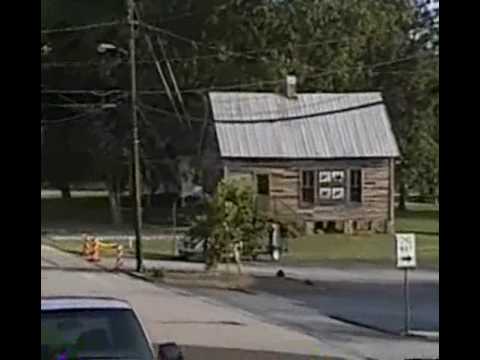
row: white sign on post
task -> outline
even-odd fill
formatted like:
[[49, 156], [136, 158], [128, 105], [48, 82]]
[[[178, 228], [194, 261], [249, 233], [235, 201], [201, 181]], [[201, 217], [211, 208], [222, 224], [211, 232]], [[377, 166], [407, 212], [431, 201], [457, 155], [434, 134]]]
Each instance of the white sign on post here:
[[416, 253], [415, 238], [415, 234], [395, 234], [396, 244], [396, 250], [397, 264], [397, 268], [404, 268], [402, 269], [415, 268], [416, 266]]

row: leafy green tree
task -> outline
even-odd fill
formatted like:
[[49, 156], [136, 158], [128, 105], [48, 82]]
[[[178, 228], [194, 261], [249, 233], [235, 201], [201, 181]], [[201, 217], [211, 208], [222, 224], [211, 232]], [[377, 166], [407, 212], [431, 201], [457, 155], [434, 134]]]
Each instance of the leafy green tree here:
[[[219, 5], [207, 22], [205, 37], [224, 53], [224, 61], [215, 72], [225, 82], [254, 82], [260, 78], [267, 81], [278, 79], [290, 72], [298, 75], [300, 91], [344, 92], [381, 90], [384, 95], [402, 155], [402, 162], [398, 169], [398, 180], [401, 197], [401, 207], [405, 207], [407, 194], [411, 189], [433, 194], [438, 192], [438, 71], [436, 56], [438, 52], [438, 23], [422, 15], [408, 1], [340, 0], [336, 1], [320, 0], [280, 1], [275, 2], [231, 0], [228, 4]], [[248, 89], [265, 90], [269, 85], [259, 84]], [[270, 89], [279, 91], [278, 86], [271, 85]], [[253, 49], [261, 51], [254, 54], [247, 52]]]
[[[141, 2], [142, 19], [171, 33], [149, 33], [163, 41], [181, 89], [204, 88], [234, 84], [253, 84], [232, 89], [245, 90], [280, 91], [279, 80], [289, 73], [295, 73], [299, 80], [299, 90], [309, 92], [343, 92], [380, 90], [384, 95], [402, 155], [402, 162], [397, 171], [401, 193], [404, 200], [409, 190], [437, 192], [438, 154], [438, 74], [435, 57], [438, 53], [438, 22], [420, 16], [410, 1], [386, 0], [300, 0], [294, 1], [252, 0], [204, 0], [190, 1], [168, 0], [147, 0]], [[157, 157], [163, 150], [166, 139], [173, 139], [179, 154], [195, 153], [201, 137], [201, 124], [195, 123], [192, 130], [185, 129], [173, 115], [156, 114], [144, 110], [146, 116], [142, 120], [142, 152], [145, 158]], [[127, 48], [128, 31], [125, 25], [79, 33], [53, 34], [46, 37], [55, 50], [48, 57], [54, 61], [93, 60], [97, 42], [106, 41]], [[72, 1], [44, 0], [47, 5], [44, 26], [53, 27], [109, 21], [125, 17], [124, 3], [105, 1], [101, 7], [81, 5], [64, 10]], [[44, 76], [50, 87], [69, 88], [106, 88], [99, 75], [100, 68], [94, 66], [80, 69], [44, 69]], [[141, 30], [138, 39], [139, 89], [162, 88], [143, 38], [145, 30]], [[184, 94], [188, 112], [201, 118], [205, 111], [200, 92]], [[128, 89], [128, 63], [119, 63], [112, 73], [117, 88]], [[173, 109], [166, 96], [141, 96], [141, 102], [173, 113]], [[214, 147], [214, 142], [208, 142], [207, 146]]]
[[247, 184], [239, 180], [225, 179], [219, 183], [215, 197], [208, 203], [206, 215], [197, 218], [189, 233], [191, 238], [204, 240], [206, 244], [206, 265], [208, 270], [215, 269], [221, 261], [231, 256], [235, 248], [241, 249], [242, 255], [248, 256], [252, 255], [259, 241], [267, 235], [267, 224], [256, 212], [256, 199], [252, 188]]

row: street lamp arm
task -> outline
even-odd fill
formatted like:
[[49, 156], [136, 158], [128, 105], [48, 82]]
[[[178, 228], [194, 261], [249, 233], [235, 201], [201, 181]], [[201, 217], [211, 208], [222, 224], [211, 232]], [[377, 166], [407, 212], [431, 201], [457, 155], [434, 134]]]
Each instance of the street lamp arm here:
[[101, 54], [102, 55], [110, 52], [115, 53], [120, 53], [120, 54], [125, 56], [130, 55], [128, 51], [111, 43], [100, 43], [97, 47], [97, 53]]

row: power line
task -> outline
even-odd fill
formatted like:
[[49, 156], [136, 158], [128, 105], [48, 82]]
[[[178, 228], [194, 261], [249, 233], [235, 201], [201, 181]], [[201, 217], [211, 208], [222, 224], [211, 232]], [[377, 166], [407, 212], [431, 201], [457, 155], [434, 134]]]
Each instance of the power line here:
[[100, 110], [99, 112], [93, 113], [85, 113], [77, 114], [72, 116], [59, 119], [55, 120], [45, 120], [41, 121], [41, 125], [44, 126], [52, 126], [59, 125], [76, 121], [89, 119], [90, 117], [100, 115], [98, 114], [102, 112]]
[[351, 106], [344, 108], [332, 110], [313, 113], [309, 114], [305, 114], [293, 116], [271, 118], [267, 119], [253, 119], [231, 120], [215, 120], [215, 123], [226, 124], [247, 124], [268, 123], [288, 121], [299, 120], [315, 117], [319, 117], [331, 115], [346, 112], [379, 106], [385, 104], [381, 101], [376, 101], [364, 104], [355, 106]]
[[[176, 38], [195, 46], [202, 45], [212, 50], [216, 51], [215, 53], [188, 57], [175, 57], [169, 58], [169, 62], [187, 62], [208, 59], [218, 58], [223, 55], [229, 54], [228, 55], [269, 62], [275, 60], [263, 59], [259, 59], [249, 55], [271, 52], [277, 50], [283, 50], [287, 47], [274, 47], [251, 50], [239, 51], [234, 51], [226, 49], [220, 49], [216, 46], [210, 45], [204, 42], [192, 39], [179, 35], [168, 30], [151, 25], [144, 22], [137, 22], [149, 30]], [[352, 41], [351, 37], [342, 37], [344, 38], [327, 39], [301, 44], [292, 44], [290, 48], [306, 48], [314, 46], [326, 46], [339, 43]], [[78, 61], [72, 61], [70, 62], [46, 62], [41, 65], [45, 67], [80, 67], [97, 66], [101, 65], [101, 62], [95, 61], [88, 62]], [[145, 61], [139, 60], [136, 64], [155, 64], [151, 61]], [[368, 35], [363, 36], [368, 37]]]
[[[155, 112], [164, 115], [175, 117], [177, 117], [177, 114], [152, 106], [143, 104], [144, 103], [140, 103], [139, 106], [144, 109], [151, 112]], [[181, 116], [186, 120], [193, 122], [204, 122], [204, 119], [197, 117], [196, 117], [189, 115], [187, 115]]]
[[50, 34], [63, 33], [71, 32], [86, 31], [99, 28], [109, 27], [116, 26], [122, 24], [126, 22], [119, 20], [116, 21], [99, 23], [68, 27], [60, 28], [46, 29], [42, 29], [41, 32], [42, 34], [46, 35]]
[[[367, 104], [340, 109], [309, 114], [305, 114], [300, 116], [284, 117], [277, 117], [269, 119], [256, 119], [248, 120], [249, 123], [257, 123], [272, 122], [296, 120], [312, 117], [317, 117], [324, 116], [336, 113], [360, 109], [383, 104], [381, 101], [377, 101]], [[51, 125], [79, 120], [83, 117], [87, 117], [92, 114], [81, 114], [67, 118], [53, 121], [46, 121], [42, 122], [42, 125]], [[178, 115], [171, 112], [141, 103], [137, 104], [142, 108], [146, 110], [168, 116], [177, 117]], [[193, 122], [204, 123], [205, 119], [188, 115], [186, 116], [181, 116], [185, 119]], [[224, 123], [245, 123], [246, 120], [239, 121], [233, 120], [218, 120], [215, 122]], [[85, 104], [87, 108], [89, 104]]]
[[177, 115], [181, 123], [182, 121], [182, 117], [181, 117], [172, 94], [170, 87], [168, 83], [165, 75], [159, 62], [154, 50], [153, 43], [149, 35], [145, 33], [145, 40], [147, 44], [148, 48], [148, 49], [154, 61], [155, 61], [157, 73], [158, 73], [160, 77], [166, 93], [174, 110]]
[[102, 109], [102, 110], [114, 108], [118, 107], [118, 104], [114, 103], [72, 103], [68, 104], [54, 103], [44, 103], [45, 106], [50, 107], [68, 108], [75, 109]]
[[188, 38], [165, 29], [154, 26], [142, 21], [139, 21], [138, 24], [143, 27], [149, 30], [167, 35], [171, 37], [185, 42], [188, 43], [195, 48], [197, 47], [197, 44], [201, 44], [202, 42]]
[[[272, 122], [286, 120], [292, 120], [325, 115], [325, 111], [308, 114], [304, 114], [297, 116], [286, 117], [284, 116], [274, 116], [270, 119], [233, 120], [217, 120], [214, 122], [225, 123], [243, 123], [248, 121], [249, 123], [262, 122]], [[344, 94], [337, 94], [339, 95], [330, 99], [312, 103], [307, 106], [303, 104], [297, 107], [292, 107], [288, 109], [295, 113], [306, 109], [310, 109], [331, 103], [336, 102], [344, 96]], [[141, 103], [141, 107], [149, 111], [168, 116], [175, 116], [174, 113], [152, 106]], [[366, 104], [358, 105], [351, 108], [336, 110], [332, 110], [332, 113], [341, 112], [358, 109], [383, 104], [380, 100]], [[256, 117], [266, 115], [272, 115], [272, 111], [264, 111], [262, 112], [248, 113], [252, 117]], [[197, 122], [205, 122], [205, 119], [192, 116], [189, 118]]]
[[[174, 73], [170, 63], [168, 60], [166, 49], [165, 49], [161, 40], [157, 36], [157, 42], [161, 50], [163, 56], [166, 63], [167, 69], [169, 73], [171, 80], [173, 84], [174, 90], [180, 103], [181, 108], [184, 114], [188, 113], [187, 112], [183, 98], [179, 87]], [[187, 122], [189, 126], [190, 128], [191, 126], [190, 122]]]
[[103, 63], [99, 61], [70, 61], [58, 62], [55, 61], [51, 62], [42, 62], [41, 65], [44, 68], [57, 68], [76, 67], [94, 67], [101, 66]]
[[[172, 57], [167, 60], [171, 62], [190, 62], [200, 60], [213, 59], [218, 58], [226, 53], [232, 56], [243, 57], [248, 56], [249, 60], [253, 57], [247, 55], [272, 52], [284, 48], [274, 47], [255, 50], [249, 50], [242, 52], [237, 52], [226, 50], [221, 50], [221, 52], [217, 52], [213, 54], [209, 54], [186, 57]], [[103, 64], [99, 61], [72, 61], [68, 62], [45, 62], [41, 65], [46, 68], [55, 67], [59, 68], [64, 67], [82, 67], [99, 66]], [[292, 45], [293, 48], [306, 48], [314, 46], [326, 45], [350, 40], [346, 38], [342, 40], [326, 41], [318, 41], [301, 44]], [[139, 64], [154, 64], [154, 62], [149, 60], [141, 60], [136, 62]], [[261, 59], [254, 58], [257, 60], [271, 62], [275, 60]], [[165, 60], [161, 60], [161, 62], [165, 62]]]
[[188, 17], [192, 16], [197, 12], [188, 12], [174, 16], [168, 17], [160, 20], [161, 23], [164, 23], [176, 20], [182, 19]]
[[[369, 108], [384, 105], [384, 101], [375, 101], [367, 103], [333, 110], [323, 111], [313, 113], [291, 116], [284, 116], [276, 117], [265, 119], [253, 119], [231, 120], [214, 120], [214, 123], [225, 124], [239, 124], [246, 125], [251, 124], [280, 122], [300, 120], [316, 117], [316, 118], [330, 115]], [[176, 116], [172, 113], [161, 109], [142, 104], [141, 105], [142, 108], [165, 115]], [[199, 117], [189, 117], [196, 122], [200, 122], [204, 123], [205, 119], [197, 118]]]
[[[244, 83], [224, 85], [200, 88], [187, 89], [183, 89], [181, 93], [186, 93], [212, 91], [225, 90], [240, 89], [263, 86], [264, 85], [273, 85], [280, 84], [285, 80], [273, 80], [257, 81], [249, 83]], [[417, 56], [412, 56], [378, 63], [369, 65], [361, 65], [349, 67], [348, 70], [373, 70], [379, 67], [387, 66], [427, 57], [432, 55], [415, 55]], [[305, 76], [305, 79], [314, 79], [333, 74], [345, 71], [346, 69], [327, 71]], [[163, 94], [163, 92], [158, 90], [146, 90], [141, 93], [150, 95], [159, 94]]]
[[[305, 76], [305, 79], [314, 79], [350, 70], [374, 70], [382, 67], [406, 62], [417, 59], [430, 58], [437, 59], [438, 56], [430, 54], [422, 54], [399, 58], [367, 65], [360, 65], [339, 69], [310, 74]], [[208, 87], [198, 88], [183, 89], [181, 93], [193, 93], [209, 91], [229, 90], [256, 87], [264, 85], [274, 85], [282, 83], [284, 79], [278, 80], [263, 80], [246, 83], [242, 83], [222, 85]], [[54, 90], [42, 90], [46, 93], [81, 94], [89, 94], [103, 96], [113, 93], [128, 93], [125, 91], [119, 90], [115, 90], [108, 92], [103, 92], [95, 89], [85, 90], [67, 90], [58, 89]], [[155, 90], [145, 90], [139, 91], [140, 94], [147, 95], [161, 95], [166, 93], [165, 90]], [[382, 72], [385, 70], [377, 71], [375, 72]]]
[[[140, 22], [139, 24], [149, 30], [163, 34], [182, 41], [187, 43], [196, 48], [200, 45], [205, 45], [203, 46], [218, 52], [215, 54], [210, 54], [203, 57], [218, 57], [219, 55], [226, 54], [245, 57], [256, 60], [256, 58], [248, 55], [258, 53], [269, 51], [278, 50], [278, 47], [272, 48], [265, 48], [257, 50], [250, 50], [239, 52], [226, 49], [220, 49], [221, 53], [218, 53], [219, 49], [213, 45], [208, 44], [202, 41], [192, 39], [172, 32], [163, 28], [158, 27], [144, 22]], [[345, 42], [351, 41], [353, 39], [346, 37], [342, 38], [338, 38], [327, 40], [321, 40], [303, 45], [294, 45], [295, 48], [316, 45], [330, 45]], [[181, 60], [187, 60], [191, 58], [178, 58]], [[172, 61], [177, 59], [173, 58]], [[201, 58], [202, 56], [197, 57]], [[196, 57], [192, 57], [193, 59]]]
[[98, 89], [84, 90], [79, 90], [73, 89], [75, 90], [65, 89], [45, 89], [40, 91], [45, 94], [64, 94], [79, 95], [88, 94], [96, 96], [103, 97], [112, 95], [117, 94], [127, 94], [128, 92], [124, 90], [102, 90]]

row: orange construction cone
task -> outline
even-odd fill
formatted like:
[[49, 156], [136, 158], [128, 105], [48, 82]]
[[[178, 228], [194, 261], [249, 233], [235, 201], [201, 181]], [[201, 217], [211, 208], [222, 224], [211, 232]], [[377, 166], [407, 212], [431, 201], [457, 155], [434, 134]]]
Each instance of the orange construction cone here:
[[88, 258], [89, 261], [94, 262], [99, 262], [100, 260], [100, 242], [98, 239], [94, 238], [93, 239], [91, 245], [91, 252], [89, 257]]
[[116, 270], [120, 269], [123, 264], [123, 247], [122, 245], [118, 245], [117, 248], [116, 260], [114, 269], [116, 269]]
[[89, 255], [91, 250], [90, 249], [90, 238], [88, 235], [84, 234], [82, 235], [83, 243], [83, 247], [82, 252], [83, 256], [87, 258]]

